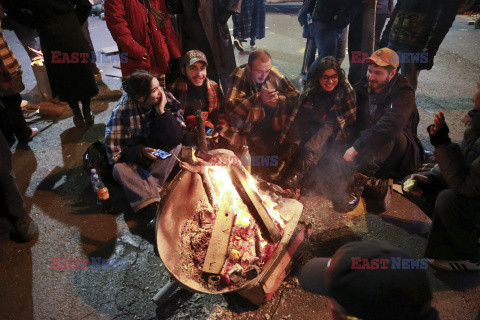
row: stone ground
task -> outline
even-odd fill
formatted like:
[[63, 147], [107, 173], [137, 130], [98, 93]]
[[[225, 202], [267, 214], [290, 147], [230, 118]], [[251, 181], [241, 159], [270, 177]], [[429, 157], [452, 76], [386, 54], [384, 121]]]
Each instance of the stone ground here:
[[[103, 137], [105, 126], [116, 103], [96, 101], [92, 107], [96, 117], [94, 126], [83, 130], [73, 128], [72, 114], [67, 108], [62, 116], [55, 118], [41, 117], [37, 114], [29, 114], [26, 121], [42, 130], [27, 149], [13, 148], [13, 160], [19, 188], [24, 197], [27, 209], [40, 228], [39, 238], [29, 244], [3, 243], [0, 266], [0, 319], [330, 319], [326, 298], [305, 292], [300, 288], [296, 279], [298, 266], [269, 301], [258, 308], [237, 295], [205, 295], [179, 291], [164, 307], [157, 307], [150, 299], [167, 280], [169, 276], [151, 243], [140, 236], [140, 228], [117, 186], [111, 186], [110, 192], [115, 201], [115, 214], [105, 214], [96, 206], [88, 175], [82, 168], [82, 156], [89, 144]], [[422, 257], [431, 221], [415, 206], [395, 192], [389, 211], [379, 215], [366, 214], [361, 208], [354, 213], [338, 214], [332, 210], [330, 202], [318, 196], [301, 197], [300, 201], [305, 205], [301, 221], [313, 224], [313, 235], [304, 257], [329, 256], [340, 246], [348, 241], [374, 238], [385, 239], [411, 252], [417, 259]], [[421, 117], [419, 134], [427, 149], [431, 149], [424, 129], [432, 122], [435, 111], [444, 110], [450, 127], [453, 140], [460, 142], [464, 128], [459, 121], [472, 106], [472, 98], [480, 72], [479, 54], [480, 32], [467, 24], [472, 16], [458, 16], [440, 49], [433, 69], [420, 75], [417, 102]], [[304, 43], [296, 15], [300, 3], [268, 5], [266, 38], [258, 41], [257, 45], [270, 51], [274, 63], [297, 87], [303, 53]], [[429, 270], [428, 274], [434, 293], [433, 305], [439, 310], [442, 319], [474, 319], [479, 314], [480, 298], [480, 274], [450, 274]], [[128, 268], [115, 270], [89, 269], [52, 269], [52, 258], [70, 259], [97, 257], [128, 260]], [[25, 52], [12, 32], [5, 31], [7, 41], [24, 67], [25, 93], [34, 87], [35, 81]], [[96, 51], [115, 44], [103, 21], [96, 17], [90, 17], [90, 28]], [[120, 89], [120, 80], [110, 75], [119, 76], [118, 62], [104, 60], [99, 62], [104, 82], [112, 89]], [[245, 63], [248, 55], [236, 53], [237, 64]]]

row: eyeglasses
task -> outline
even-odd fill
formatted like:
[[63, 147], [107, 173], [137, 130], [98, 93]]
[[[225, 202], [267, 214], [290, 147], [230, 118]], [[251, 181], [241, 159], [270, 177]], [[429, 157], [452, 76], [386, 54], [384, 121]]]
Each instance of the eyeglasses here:
[[320, 78], [320, 80], [325, 81], [332, 80], [333, 82], [338, 81], [338, 76], [339, 75], [335, 74], [330, 76], [326, 75], [322, 75]]

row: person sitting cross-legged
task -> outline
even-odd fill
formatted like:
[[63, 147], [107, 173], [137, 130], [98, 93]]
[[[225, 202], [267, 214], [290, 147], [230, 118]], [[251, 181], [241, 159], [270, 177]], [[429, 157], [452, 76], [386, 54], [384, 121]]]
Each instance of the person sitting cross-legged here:
[[[160, 199], [159, 192], [175, 164], [178, 155], [181, 149], [181, 143], [185, 127], [179, 103], [172, 95], [161, 87], [157, 78], [147, 71], [137, 70], [126, 78], [123, 86], [126, 93], [112, 113], [105, 132], [105, 143], [109, 161], [113, 166], [113, 175], [116, 181], [121, 184], [132, 209], [149, 221], [155, 216]], [[173, 155], [165, 159], [159, 158], [152, 154], [157, 148], [166, 151]]]

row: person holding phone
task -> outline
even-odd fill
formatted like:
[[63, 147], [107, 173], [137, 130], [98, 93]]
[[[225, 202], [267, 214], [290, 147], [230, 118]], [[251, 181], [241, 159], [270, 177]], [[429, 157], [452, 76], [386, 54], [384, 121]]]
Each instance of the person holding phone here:
[[235, 151], [240, 151], [243, 146], [248, 145], [251, 154], [262, 156], [272, 155], [275, 151], [276, 144], [281, 132], [287, 121], [298, 99], [299, 93], [285, 76], [272, 66], [271, 55], [265, 50], [257, 50], [248, 57], [248, 64], [237, 67], [230, 77], [230, 86], [226, 96], [228, 128], [222, 132], [222, 136], [226, 138]]
[[[105, 141], [107, 154], [110, 162], [113, 166], [113, 176], [122, 186], [132, 209], [141, 214], [148, 222], [155, 217], [160, 199], [159, 192], [175, 164], [176, 157], [180, 153], [185, 124], [182, 116], [179, 102], [174, 98], [172, 94], [163, 89], [155, 76], [147, 71], [138, 70], [131, 75], [127, 77], [123, 85], [126, 94], [113, 111], [105, 132]], [[176, 156], [162, 159], [154, 155], [160, 149]]]

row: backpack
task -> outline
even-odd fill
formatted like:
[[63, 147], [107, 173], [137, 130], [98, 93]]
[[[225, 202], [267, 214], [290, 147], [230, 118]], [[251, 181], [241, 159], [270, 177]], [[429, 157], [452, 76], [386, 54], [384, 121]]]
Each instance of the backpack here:
[[83, 166], [86, 171], [90, 174], [91, 169], [95, 169], [103, 181], [113, 181], [113, 177], [112, 173], [113, 167], [109, 162], [104, 141], [97, 140], [87, 149], [83, 157]]

